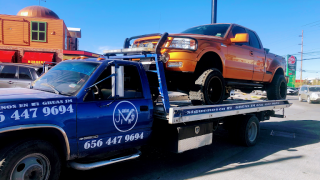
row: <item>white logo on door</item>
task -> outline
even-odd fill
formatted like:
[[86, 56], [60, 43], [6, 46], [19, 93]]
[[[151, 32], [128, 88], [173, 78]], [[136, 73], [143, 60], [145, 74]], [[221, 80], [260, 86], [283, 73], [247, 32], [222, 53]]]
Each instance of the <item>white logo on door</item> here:
[[116, 129], [121, 132], [126, 132], [131, 130], [132, 129], [133, 129], [137, 122], [138, 118], [138, 112], [135, 106], [131, 102], [127, 101], [120, 101], [115, 107], [113, 114], [113, 122]]

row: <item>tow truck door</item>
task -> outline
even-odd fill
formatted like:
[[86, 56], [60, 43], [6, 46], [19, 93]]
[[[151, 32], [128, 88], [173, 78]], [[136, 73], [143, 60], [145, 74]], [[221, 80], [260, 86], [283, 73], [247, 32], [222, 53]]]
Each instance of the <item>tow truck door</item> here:
[[[123, 94], [117, 99], [114, 98], [114, 94], [112, 92], [114, 83], [110, 78], [100, 83], [90, 91], [88, 93], [84, 99], [84, 102], [78, 104], [77, 111], [77, 130], [79, 150], [79, 155], [84, 156], [98, 154], [109, 151], [125, 149], [138, 146], [144, 143], [150, 134], [152, 123], [152, 114], [150, 113], [152, 109], [152, 102], [150, 98], [146, 98], [143, 91], [139, 68], [141, 66], [129, 65], [123, 65], [123, 70], [124, 74], [123, 79]], [[108, 67], [95, 82], [98, 82], [111, 75], [111, 67]]]

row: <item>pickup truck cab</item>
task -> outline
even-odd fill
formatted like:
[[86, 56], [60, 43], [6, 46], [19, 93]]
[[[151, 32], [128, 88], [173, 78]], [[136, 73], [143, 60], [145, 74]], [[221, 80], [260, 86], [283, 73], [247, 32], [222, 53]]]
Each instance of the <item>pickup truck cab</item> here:
[[[168, 99], [162, 98], [163, 104], [154, 102], [152, 98], [149, 83], [146, 72], [142, 64], [137, 62], [112, 59], [105, 60], [99, 59], [69, 60], [63, 61], [34, 81], [30, 89], [16, 88], [6, 88], [0, 89], [0, 175], [1, 179], [28, 179], [55, 180], [59, 179], [61, 168], [66, 165], [78, 170], [87, 170], [139, 157], [140, 153], [139, 148], [149, 142], [178, 153], [204, 146], [212, 143], [212, 131], [222, 124], [228, 129], [235, 132], [236, 136], [243, 145], [254, 146], [259, 135], [259, 121], [267, 120], [274, 115], [273, 109], [279, 109], [291, 106], [287, 101], [269, 101], [229, 103], [222, 105], [203, 106], [177, 105], [168, 108], [164, 106]], [[161, 82], [159, 77], [162, 97], [166, 97], [167, 90], [165, 84]], [[159, 68], [157, 74], [162, 76], [164, 72]], [[156, 57], [157, 66], [161, 67]]]

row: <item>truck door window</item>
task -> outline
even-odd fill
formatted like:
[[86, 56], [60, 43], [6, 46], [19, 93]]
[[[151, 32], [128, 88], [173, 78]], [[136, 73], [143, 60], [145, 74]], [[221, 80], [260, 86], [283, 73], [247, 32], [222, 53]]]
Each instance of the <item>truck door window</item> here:
[[4, 66], [1, 72], [0, 77], [1, 78], [15, 78], [16, 76], [16, 67], [14, 66]]
[[[232, 32], [233, 38], [234, 38], [236, 34], [241, 33], [247, 33], [245, 29], [241, 27], [237, 26], [234, 26], [232, 30]], [[250, 45], [247, 43], [234, 43], [237, 45]]]
[[258, 49], [261, 49], [261, 47], [258, 39], [256, 35], [253, 31], [249, 30], [248, 29], [249, 37], [249, 42], [250, 46]]
[[133, 66], [124, 66], [124, 98], [142, 98], [142, 91], [141, 80], [137, 67]]
[[[124, 66], [124, 97], [121, 97], [121, 99], [124, 98], [124, 99], [141, 98], [143, 97], [141, 81], [139, 73], [137, 69], [137, 67], [128, 65], [129, 66]], [[108, 100], [113, 99], [112, 94], [112, 82], [111, 78], [105, 80], [97, 85], [99, 90], [101, 94], [96, 93], [94, 99], [97, 100]], [[96, 81], [97, 82], [98, 82], [107, 77], [111, 75], [111, 67], [109, 66], [99, 77]]]
[[24, 67], [19, 67], [19, 79], [32, 80], [32, 79], [29, 69]]

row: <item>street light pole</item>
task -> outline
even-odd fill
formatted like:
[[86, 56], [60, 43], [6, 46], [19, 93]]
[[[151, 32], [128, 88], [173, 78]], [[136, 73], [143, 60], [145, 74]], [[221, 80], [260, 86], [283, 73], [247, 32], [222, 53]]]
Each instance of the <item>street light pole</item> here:
[[212, 0], [212, 11], [211, 20], [211, 24], [217, 23], [217, 0]]
[[301, 85], [303, 85], [302, 72], [303, 57], [303, 29], [302, 31], [302, 36], [301, 34], [302, 39], [301, 48], [301, 68], [300, 79]]

